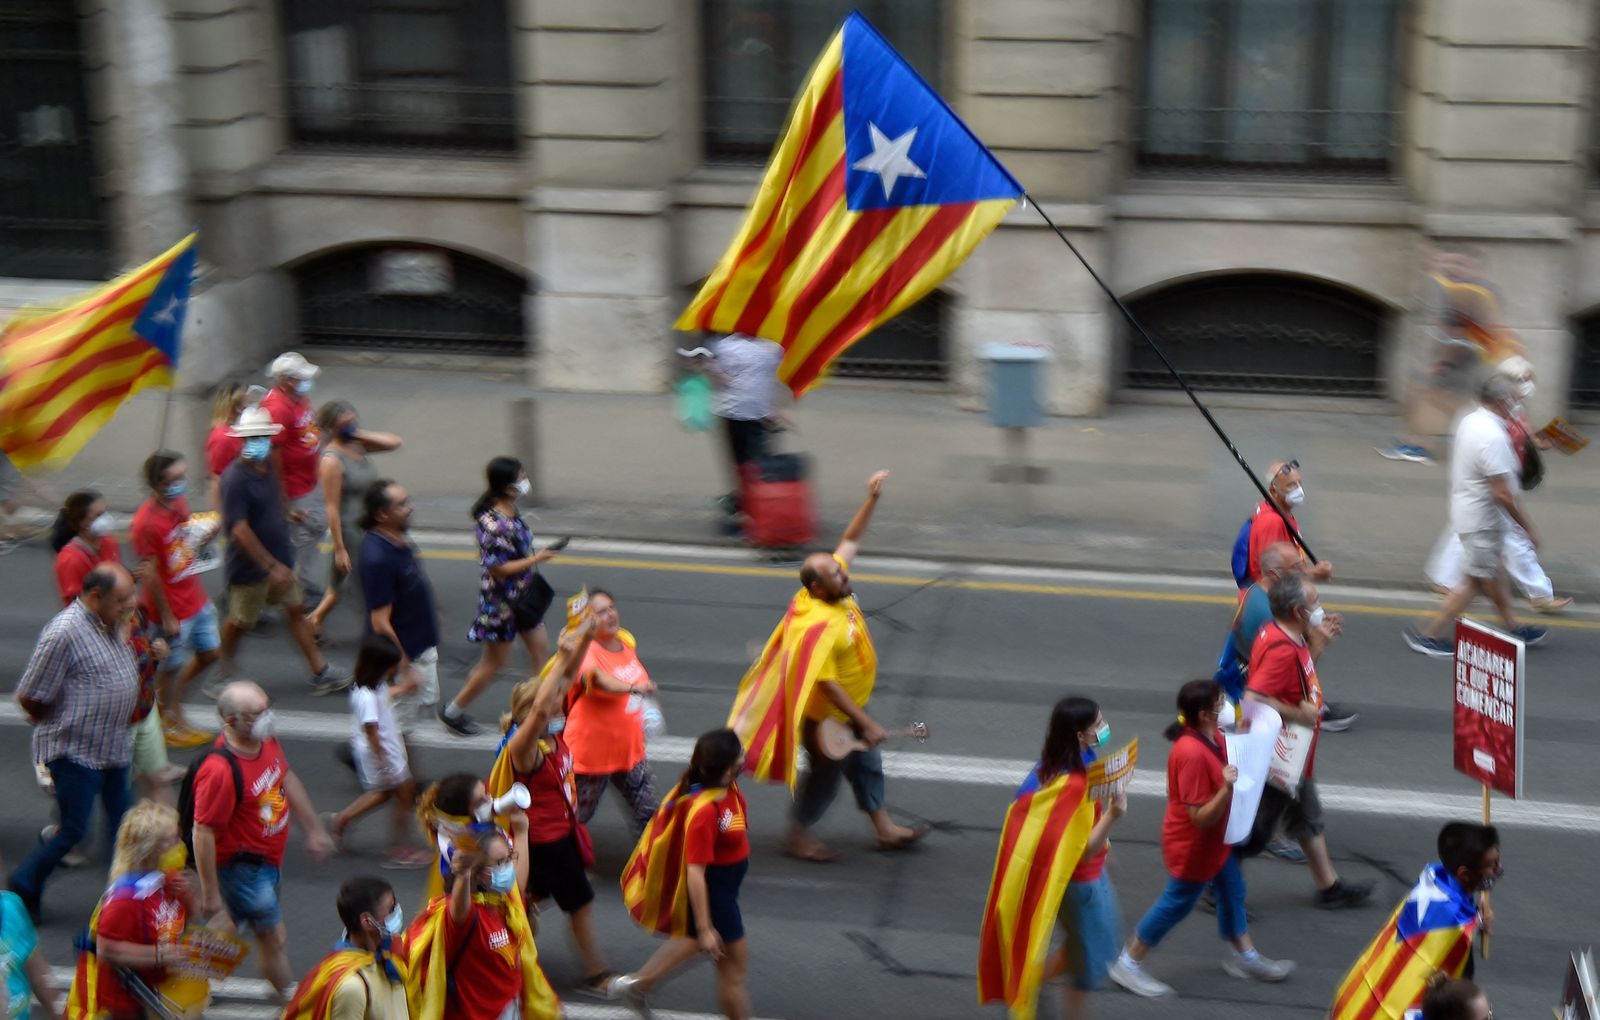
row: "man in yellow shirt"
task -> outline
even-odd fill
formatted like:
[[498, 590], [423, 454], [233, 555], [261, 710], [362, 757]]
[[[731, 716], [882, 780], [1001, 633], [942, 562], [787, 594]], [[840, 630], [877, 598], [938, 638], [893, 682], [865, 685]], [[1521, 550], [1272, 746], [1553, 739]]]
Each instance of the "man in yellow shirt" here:
[[283, 1014], [285, 1020], [410, 1020], [400, 957], [391, 953], [391, 941], [403, 933], [403, 916], [390, 883], [374, 877], [356, 877], [345, 882], [338, 893], [337, 910], [346, 930], [344, 940], [300, 982], [294, 999]]
[[[834, 861], [840, 855], [817, 839], [810, 831], [832, 802], [842, 778], [849, 781], [859, 808], [868, 815], [880, 850], [900, 850], [913, 844], [929, 832], [926, 824], [910, 828], [894, 823], [884, 805], [884, 774], [879, 746], [887, 737], [886, 730], [865, 711], [876, 681], [877, 659], [867, 623], [853, 592], [848, 572], [889, 474], [880, 470], [869, 479], [867, 498], [855, 514], [835, 551], [809, 554], [799, 572], [804, 596], [844, 617], [847, 625], [841, 628], [806, 707], [802, 735], [811, 766], [798, 782], [792, 826], [784, 851], [793, 857], [814, 862]], [[815, 734], [819, 721], [831, 717], [851, 726], [868, 749], [852, 752], [838, 762], [819, 752]]]

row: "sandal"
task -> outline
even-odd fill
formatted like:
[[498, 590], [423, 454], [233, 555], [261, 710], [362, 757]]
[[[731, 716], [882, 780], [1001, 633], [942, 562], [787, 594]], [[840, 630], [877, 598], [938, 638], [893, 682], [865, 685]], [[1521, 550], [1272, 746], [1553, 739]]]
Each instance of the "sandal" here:
[[787, 843], [782, 848], [783, 854], [794, 859], [811, 863], [832, 863], [841, 859], [841, 853], [823, 844], [819, 843], [808, 850], [800, 850]]
[[878, 852], [892, 852], [906, 849], [917, 843], [931, 831], [931, 825], [923, 822], [911, 828], [907, 835], [890, 840], [878, 840], [876, 847]]
[[575, 992], [603, 1000], [609, 999], [608, 986], [615, 973], [610, 970], [602, 970], [596, 974], [586, 978], [574, 988]]

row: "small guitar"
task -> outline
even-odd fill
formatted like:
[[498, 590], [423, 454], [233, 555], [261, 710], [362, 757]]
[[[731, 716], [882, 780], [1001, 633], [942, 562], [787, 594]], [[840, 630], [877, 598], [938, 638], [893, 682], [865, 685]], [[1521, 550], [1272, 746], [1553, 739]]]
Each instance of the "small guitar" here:
[[[835, 761], [842, 760], [853, 752], [869, 750], [868, 745], [858, 737], [849, 725], [830, 717], [821, 721], [817, 727], [816, 736], [818, 748], [824, 756]], [[887, 731], [890, 738], [911, 737], [920, 742], [925, 742], [930, 734], [928, 726], [920, 721], [906, 727]]]

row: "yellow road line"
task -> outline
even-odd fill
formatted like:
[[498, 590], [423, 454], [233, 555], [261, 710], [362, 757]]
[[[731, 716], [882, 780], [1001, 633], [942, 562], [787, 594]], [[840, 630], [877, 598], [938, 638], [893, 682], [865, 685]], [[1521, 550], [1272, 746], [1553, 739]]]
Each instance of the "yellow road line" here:
[[[1178, 604], [1236, 606], [1237, 600], [1230, 595], [1143, 591], [1131, 589], [982, 580], [954, 579], [943, 582], [943, 586], [968, 591], [1024, 594], [1051, 597], [1088, 598]], [[626, 558], [562, 555], [559, 565], [721, 576], [771, 578], [797, 580], [797, 568], [630, 559]], [[1325, 603], [1329, 611], [1381, 617], [1424, 619], [1435, 615], [1432, 607], [1381, 606], [1352, 603]], [[914, 587], [927, 584], [929, 577], [854, 572], [851, 579], [864, 583]], [[1600, 621], [1549, 618], [1540, 620], [1540, 625], [1564, 629], [1600, 631]], [[478, 553], [467, 550], [423, 550], [423, 558], [456, 561], [477, 561]]]

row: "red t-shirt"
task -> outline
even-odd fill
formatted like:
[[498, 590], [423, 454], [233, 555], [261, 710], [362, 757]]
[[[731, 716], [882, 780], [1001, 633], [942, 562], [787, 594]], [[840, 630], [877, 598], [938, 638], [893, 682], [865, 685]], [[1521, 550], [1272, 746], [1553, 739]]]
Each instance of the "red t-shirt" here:
[[[1298, 705], [1308, 697], [1321, 709], [1323, 696], [1314, 661], [1307, 645], [1298, 642], [1285, 631], [1277, 621], [1273, 620], [1262, 627], [1253, 644], [1248, 674], [1248, 689], [1291, 705]], [[1305, 766], [1304, 778], [1313, 778], [1314, 758], [1320, 734], [1320, 720], [1319, 716]]]
[[218, 477], [235, 461], [242, 450], [244, 439], [229, 435], [229, 424], [219, 424], [210, 431], [206, 444], [206, 456], [208, 468], [212, 476]]
[[[181, 935], [186, 923], [186, 909], [181, 901], [167, 893], [164, 881], [121, 889], [102, 905], [97, 922], [98, 936], [106, 939], [143, 945], [174, 941]], [[97, 984], [99, 1008], [116, 1017], [138, 1018], [144, 1016], [141, 1006], [120, 980], [115, 967], [100, 966]], [[166, 978], [165, 968], [140, 968], [135, 972], [153, 988]]]
[[529, 825], [528, 842], [538, 844], [558, 843], [572, 832], [575, 819], [576, 793], [573, 757], [561, 734], [557, 733], [541, 741], [547, 747], [539, 768], [528, 774], [517, 773], [514, 778], [528, 787], [531, 805], [526, 810]]
[[730, 786], [727, 793], [715, 803], [713, 811], [704, 811], [692, 820], [686, 834], [686, 864], [725, 866], [736, 864], [748, 858], [749, 852], [746, 803], [736, 784]]
[[[214, 753], [205, 760], [195, 777], [194, 800], [194, 824], [209, 826], [216, 834], [217, 865], [221, 866], [240, 853], [256, 854], [275, 867], [282, 863], [288, 840], [289, 808], [284, 786], [289, 770], [278, 740], [266, 740], [256, 757], [248, 758], [233, 750], [243, 776], [243, 796], [236, 801], [231, 770], [223, 755]], [[219, 735], [213, 746], [224, 747], [225, 737]]]
[[[1109, 852], [1109, 840], [1104, 848], [1092, 856], [1080, 859], [1070, 879], [1073, 882], [1086, 882], [1098, 880], [1104, 871], [1106, 858]], [[1093, 817], [1092, 824], [1098, 824], [1103, 813], [1103, 803], [1096, 800], [1093, 804]]]
[[1226, 763], [1226, 745], [1215, 748], [1191, 730], [1186, 730], [1175, 742], [1169, 756], [1167, 770], [1168, 802], [1162, 828], [1163, 859], [1169, 873], [1180, 880], [1198, 882], [1210, 881], [1223, 867], [1232, 849], [1224, 842], [1228, 811], [1209, 829], [1198, 828], [1190, 819], [1187, 808], [1204, 806], [1223, 785], [1223, 768]]
[[[1267, 547], [1279, 543], [1294, 543], [1283, 519], [1270, 501], [1263, 500], [1258, 506], [1252, 521], [1248, 551], [1249, 580], [1253, 582], [1260, 579], [1260, 555]], [[1290, 513], [1289, 520], [1299, 532], [1299, 526], [1294, 516]]]
[[445, 1007], [445, 1015], [453, 1020], [498, 1020], [505, 1009], [523, 990], [519, 944], [500, 911], [474, 902], [469, 916], [458, 925], [445, 915], [445, 950], [447, 960], [454, 961], [450, 968], [453, 981]]
[[69, 604], [81, 593], [83, 580], [87, 573], [102, 563], [114, 563], [120, 560], [120, 551], [118, 543], [114, 537], [108, 535], [100, 537], [98, 549], [91, 549], [82, 539], [74, 538], [58, 552], [54, 564], [55, 576], [63, 605]]
[[[179, 497], [169, 509], [152, 498], [145, 501], [134, 515], [130, 530], [130, 538], [135, 556], [141, 561], [152, 559], [156, 561], [166, 601], [179, 622], [192, 618], [203, 610], [207, 601], [207, 594], [196, 573], [193, 548], [184, 538], [184, 529], [190, 515], [187, 501]], [[153, 600], [147, 591], [144, 597], [144, 606], [154, 620], [159, 620]]]
[[280, 453], [284, 490], [290, 500], [297, 499], [313, 490], [317, 483], [317, 466], [319, 458], [320, 436], [314, 424], [312, 406], [309, 400], [288, 395], [280, 388], [274, 387], [260, 405], [284, 429], [272, 438], [273, 447]]

